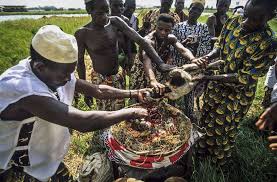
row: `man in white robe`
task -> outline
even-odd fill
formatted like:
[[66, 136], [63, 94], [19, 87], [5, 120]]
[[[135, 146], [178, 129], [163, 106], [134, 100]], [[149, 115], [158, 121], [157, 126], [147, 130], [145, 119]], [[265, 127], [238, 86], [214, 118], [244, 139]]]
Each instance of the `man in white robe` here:
[[82, 132], [88, 132], [105, 128], [124, 120], [146, 117], [148, 112], [144, 109], [124, 109], [117, 111], [81, 111], [71, 106], [75, 91], [76, 92], [102, 99], [136, 98], [142, 102], [144, 99], [144, 95], [148, 95], [147, 90], [121, 90], [104, 85], [94, 85], [80, 79], [76, 79], [73, 73], [75, 68], [78, 57], [78, 51], [76, 39], [71, 35], [65, 33], [58, 27], [54, 25], [47, 25], [40, 28], [32, 40], [30, 51], [30, 57], [23, 60], [18, 64], [4, 72], [0, 77], [0, 181], [4, 181], [3, 177], [8, 170], [13, 169], [21, 170], [25, 175], [38, 181], [47, 181], [51, 178], [52, 181], [68, 181], [72, 180], [65, 167], [62, 162], [64, 157], [68, 151], [70, 140], [70, 135], [68, 127]]

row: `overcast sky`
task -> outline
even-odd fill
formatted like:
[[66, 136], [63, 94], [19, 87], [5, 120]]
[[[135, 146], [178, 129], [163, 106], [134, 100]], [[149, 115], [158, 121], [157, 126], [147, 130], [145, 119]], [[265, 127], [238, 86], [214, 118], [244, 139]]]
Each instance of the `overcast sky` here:
[[[84, 8], [84, 0], [0, 0], [0, 5], [24, 5], [28, 7], [47, 6], [52, 6], [68, 8]], [[160, 0], [137, 0], [137, 5], [146, 7], [157, 6], [160, 4]], [[207, 4], [207, 6], [212, 7], [210, 6], [215, 6], [216, 0], [206, 0]], [[246, 0], [232, 0], [232, 6], [236, 5], [237, 2], [241, 4], [244, 4]], [[188, 6], [191, 2], [191, 0], [186, 0], [186, 6]]]

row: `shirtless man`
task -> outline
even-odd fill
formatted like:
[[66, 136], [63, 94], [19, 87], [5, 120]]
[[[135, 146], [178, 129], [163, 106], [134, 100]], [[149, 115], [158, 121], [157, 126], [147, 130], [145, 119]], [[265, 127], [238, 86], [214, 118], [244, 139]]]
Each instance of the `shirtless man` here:
[[[93, 61], [93, 70], [98, 73], [104, 77], [109, 77], [118, 73], [119, 63], [118, 65], [119, 42], [119, 38], [118, 33], [123, 33], [131, 39], [140, 45], [147, 53], [153, 62], [154, 62], [158, 65], [158, 69], [162, 71], [168, 71], [172, 69], [172, 66], [166, 65], [158, 55], [155, 51], [153, 47], [131, 28], [120, 18], [115, 16], [108, 17], [109, 11], [109, 5], [108, 0], [85, 0], [87, 12], [91, 15], [92, 19], [88, 24], [76, 31], [75, 36], [77, 40], [79, 53], [78, 56], [78, 66], [77, 70], [80, 78], [86, 80], [86, 75], [84, 59], [85, 50], [87, 50], [90, 57]], [[86, 97], [85, 101], [89, 106], [91, 100], [90, 98]]]
[[[118, 32], [119, 40], [119, 49], [120, 54], [119, 59], [119, 64], [123, 69], [124, 74], [129, 74], [129, 72], [131, 68], [133, 65], [135, 57], [137, 52], [135, 42], [130, 40], [123, 32]], [[110, 0], [111, 16], [115, 16], [119, 17], [123, 20], [131, 27], [133, 26], [131, 24], [129, 18], [123, 15], [124, 11], [124, 5], [123, 0]]]

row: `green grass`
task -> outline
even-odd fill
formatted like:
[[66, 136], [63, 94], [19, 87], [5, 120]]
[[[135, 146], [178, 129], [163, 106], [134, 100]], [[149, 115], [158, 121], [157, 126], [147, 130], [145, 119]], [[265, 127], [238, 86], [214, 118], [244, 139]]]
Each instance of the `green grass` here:
[[221, 168], [217, 168], [208, 160], [202, 162], [195, 168], [194, 179], [195, 182], [235, 182], [239, 181], [246, 182], [274, 182], [277, 178], [277, 155], [268, 150], [268, 142], [265, 140], [269, 133], [264, 133], [258, 132], [254, 125], [259, 115], [263, 110], [261, 106], [261, 102], [263, 97], [263, 88], [264, 78], [259, 80], [258, 88], [256, 93], [256, 97], [250, 110], [246, 116], [241, 123], [241, 127], [238, 134], [235, 146], [235, 149], [230, 161], [225, 167]]
[[1, 22], [0, 25], [0, 73], [1, 73], [8, 68], [15, 64], [21, 59], [28, 56], [30, 43], [33, 36], [40, 27], [47, 24], [54, 24], [59, 26], [66, 32], [72, 34], [80, 27], [88, 22], [89, 22], [89, 17], [74, 17], [70, 18], [64, 17], [52, 17], [50, 18], [42, 18], [38, 20], [33, 20], [27, 19], [12, 21]]
[[64, 11], [59, 10], [57, 11], [37, 11], [21, 12], [0, 12], [0, 16], [9, 15], [47, 15], [52, 14], [50, 15], [61, 14], [85, 14], [87, 13], [86, 10], [62, 10]]
[[[277, 178], [277, 160], [276, 153], [274, 154], [268, 150], [268, 144], [266, 140], [267, 133], [259, 133], [254, 126], [257, 116], [262, 112], [261, 103], [263, 95], [263, 78], [259, 82], [256, 98], [249, 112], [242, 122], [234, 152], [229, 164], [224, 168], [217, 168], [211, 164], [209, 160], [199, 163], [195, 167], [193, 177], [193, 181], [198, 182], [235, 182], [239, 181], [246, 182], [270, 182]], [[55, 24], [61, 27], [66, 32], [72, 34], [80, 27], [88, 22], [91, 18], [87, 17], [74, 17], [70, 18], [56, 17], [46, 18], [36, 20], [27, 20], [9, 21], [0, 23], [0, 74], [8, 68], [18, 63], [18, 61], [28, 56], [29, 54], [29, 46], [32, 37], [38, 29], [40, 27], [47, 24]], [[70, 152], [66, 159], [71, 166], [73, 171], [77, 168], [81, 157], [89, 149], [98, 147], [89, 145], [91, 138], [91, 134], [81, 134], [77, 132], [74, 132]], [[85, 106], [84, 102], [79, 102], [76, 107], [83, 110], [90, 110]], [[275, 19], [269, 23], [273, 29], [277, 32], [277, 21]], [[201, 17], [200, 21], [205, 22], [207, 16]]]

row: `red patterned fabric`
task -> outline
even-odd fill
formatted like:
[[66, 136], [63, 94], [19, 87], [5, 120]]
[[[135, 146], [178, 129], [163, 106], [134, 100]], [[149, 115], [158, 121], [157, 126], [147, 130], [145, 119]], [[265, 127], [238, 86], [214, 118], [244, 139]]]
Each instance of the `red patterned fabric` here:
[[163, 167], [166, 167], [175, 163], [180, 159], [181, 159], [184, 154], [189, 150], [191, 146], [194, 142], [190, 140], [186, 143], [181, 146], [176, 152], [167, 155], [153, 156], [147, 156], [135, 154], [135, 153], [127, 149], [118, 142], [116, 140], [112, 135], [108, 132], [104, 138], [105, 144], [109, 150], [108, 156], [110, 160], [117, 162], [121, 164], [130, 166], [131, 167], [146, 169], [155, 169]]

